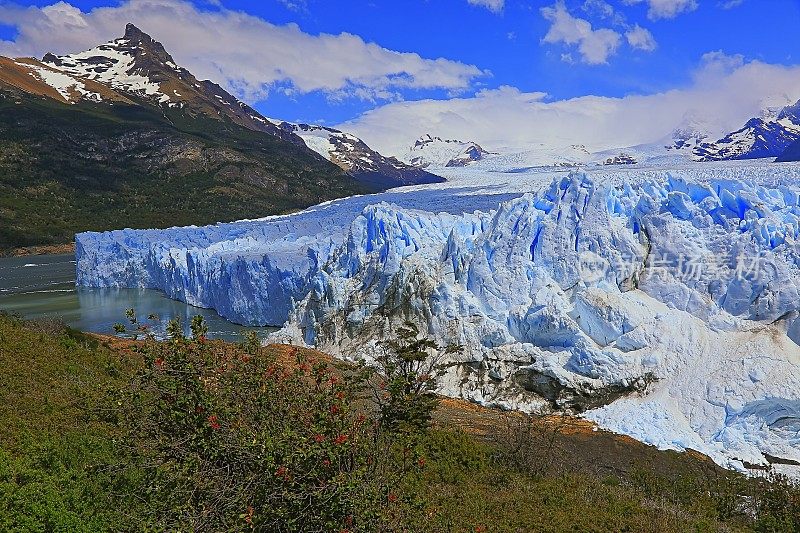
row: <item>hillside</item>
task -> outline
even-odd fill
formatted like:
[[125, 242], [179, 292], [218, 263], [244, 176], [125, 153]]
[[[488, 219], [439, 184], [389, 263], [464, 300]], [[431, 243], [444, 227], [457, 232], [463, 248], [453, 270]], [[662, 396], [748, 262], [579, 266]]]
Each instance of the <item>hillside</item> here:
[[70, 242], [76, 232], [126, 227], [161, 227], [260, 217], [300, 209], [329, 199], [376, 190], [374, 185], [364, 184], [307, 148], [301, 138], [276, 126], [212, 82], [200, 81], [176, 64], [160, 43], [129, 24], [124, 37], [83, 53], [66, 56], [47, 55], [41, 60], [0, 58], [0, 249]]
[[[355, 462], [368, 456], [387, 462], [378, 476], [368, 478], [363, 488], [393, 480], [390, 490], [376, 501], [364, 492], [347, 493], [349, 483], [364, 483], [355, 472], [342, 468], [340, 475], [329, 478], [342, 493], [323, 485], [324, 500], [310, 499], [313, 509], [339, 511], [324, 502], [336, 497], [345, 507], [356, 503], [357, 519], [347, 531], [664, 531], [779, 531], [797, 527], [797, 490], [781, 482], [770, 484], [720, 470], [699, 454], [666, 452], [601, 431], [593, 431], [589, 423], [569, 418], [533, 419], [454, 401], [442, 402], [434, 415], [434, 426], [406, 452], [366, 448], [349, 440], [344, 446], [305, 438], [309, 428], [297, 425], [310, 408], [292, 397], [285, 399], [294, 410], [273, 423], [285, 433], [271, 435], [278, 441], [288, 435], [297, 449], [336, 460], [341, 453], [352, 453]], [[0, 314], [0, 414], [5, 422], [0, 428], [0, 529], [7, 531], [126, 531], [156, 528], [161, 508], [181, 497], [180, 487], [168, 484], [160, 491], [172, 500], [160, 501], [147, 488], [146, 466], [135, 463], [137, 444], [124, 437], [127, 425], [149, 424], [145, 415], [131, 411], [134, 420], [121, 419], [127, 387], [138, 387], [144, 375], [172, 363], [152, 357], [181, 346], [180, 350], [200, 350], [216, 360], [224, 360], [225, 371], [215, 370], [220, 380], [227, 374], [250, 379], [236, 361], [249, 361], [245, 348], [217, 341], [152, 344], [91, 336], [51, 323], [27, 323]], [[319, 369], [331, 364], [330, 358], [318, 352], [275, 345], [260, 349], [254, 356], [295, 387], [296, 397], [329, 401], [357, 415], [361, 408], [315, 392], [314, 386], [294, 379], [307, 360]], [[237, 506], [225, 531], [304, 530], [288, 520], [269, 530], [260, 520], [274, 508]], [[221, 424], [208, 428], [206, 413], [201, 413], [200, 445], [230, 446], [237, 429], [220, 417]], [[283, 482], [275, 475], [259, 476], [272, 486], [275, 505], [287, 506], [286, 494], [304, 487], [300, 472]], [[221, 507], [193, 507], [209, 496], [198, 490], [191, 504], [174, 508], [174, 514], [199, 510], [211, 517]], [[250, 499], [255, 496], [239, 483], [224, 488], [228, 497]], [[187, 426], [173, 425], [161, 434], [168, 440], [180, 439]], [[181, 474], [162, 464], [159, 482]], [[211, 522], [200, 522], [197, 531], [215, 530]], [[247, 461], [251, 455], [217, 460]], [[247, 415], [247, 405], [242, 402], [240, 414]], [[340, 368], [335, 375], [348, 380]], [[366, 516], [374, 523], [358, 523]]]

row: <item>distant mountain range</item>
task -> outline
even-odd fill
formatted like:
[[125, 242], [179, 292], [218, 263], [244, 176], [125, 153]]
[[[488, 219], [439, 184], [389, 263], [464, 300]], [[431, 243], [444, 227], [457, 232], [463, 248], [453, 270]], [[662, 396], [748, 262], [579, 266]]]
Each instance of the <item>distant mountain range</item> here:
[[742, 128], [728, 134], [714, 142], [702, 142], [693, 149], [694, 160], [707, 161], [751, 159], [781, 157], [792, 144], [800, 140], [800, 101], [774, 112], [768, 112], [759, 117], [755, 117], [747, 121]]
[[601, 165], [609, 166], [643, 164], [652, 165], [673, 164], [689, 161], [701, 162], [773, 158], [777, 161], [800, 161], [800, 101], [791, 105], [763, 110], [760, 116], [749, 119], [741, 129], [722, 135], [718, 140], [711, 140], [713, 131], [719, 127], [688, 115], [666, 138], [657, 142], [592, 152], [582, 145], [554, 146], [542, 144], [498, 153], [489, 152], [476, 143], [456, 140], [446, 140], [431, 134], [422, 135], [403, 155], [403, 159], [410, 164], [429, 169], [470, 165], [484, 170], [501, 171], [517, 171], [532, 167], [571, 167]]
[[[434, 182], [442, 178], [374, 152], [352, 135], [346, 139], [361, 159], [349, 160], [346, 151], [323, 154], [303, 131], [272, 122], [213, 82], [197, 80], [189, 71], [177, 65], [162, 45], [130, 23], [123, 37], [84, 52], [61, 56], [47, 54], [41, 59], [0, 57], [0, 248], [68, 242], [75, 232], [123, 227], [158, 227], [250, 218], [299, 209], [329, 199], [409, 184]], [[345, 138], [331, 144], [344, 146]]]

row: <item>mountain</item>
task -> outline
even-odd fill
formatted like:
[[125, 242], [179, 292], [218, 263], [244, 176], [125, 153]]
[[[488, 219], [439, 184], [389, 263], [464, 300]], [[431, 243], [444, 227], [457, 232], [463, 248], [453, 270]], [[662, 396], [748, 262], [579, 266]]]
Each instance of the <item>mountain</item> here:
[[250, 218], [297, 210], [326, 200], [378, 190], [390, 185], [384, 181], [364, 179], [360, 167], [348, 173], [308, 148], [302, 138], [278, 126], [212, 82], [197, 80], [189, 71], [177, 65], [162, 45], [129, 23], [123, 37], [84, 52], [61, 56], [47, 54], [41, 59], [0, 57], [0, 248], [70, 242], [75, 232], [123, 227], [161, 227]]
[[404, 157], [409, 163], [420, 168], [435, 167], [463, 167], [480, 160], [490, 154], [475, 142], [446, 139], [426, 134], [417, 140]]
[[741, 159], [754, 159], [781, 156], [790, 145], [800, 139], [800, 100], [794, 104], [775, 111], [769, 111], [751, 119], [740, 129], [730, 133], [715, 142], [702, 142], [693, 149], [693, 159], [700, 161], [730, 160]]
[[178, 108], [193, 116], [202, 115], [227, 119], [236, 124], [255, 131], [261, 131], [297, 143], [298, 139], [283, 132], [253, 109], [237, 99], [213, 82], [197, 80], [189, 71], [177, 65], [161, 44], [132, 24], [128, 24], [123, 37], [81, 53], [61, 56], [46, 53], [42, 62], [55, 71], [83, 80], [89, 80], [99, 83], [120, 93], [132, 96], [156, 106]]
[[274, 121], [282, 130], [300, 137], [307, 146], [333, 163], [360, 182], [370, 186], [383, 189], [398, 186], [444, 182], [445, 180], [420, 168], [404, 163], [393, 157], [386, 157], [372, 149], [355, 135], [331, 128], [314, 125], [298, 124], [282, 121]]

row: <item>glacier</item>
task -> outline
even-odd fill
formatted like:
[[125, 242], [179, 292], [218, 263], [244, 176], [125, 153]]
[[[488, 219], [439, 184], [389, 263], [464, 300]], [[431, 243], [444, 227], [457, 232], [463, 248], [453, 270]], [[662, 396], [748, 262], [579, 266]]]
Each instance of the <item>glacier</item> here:
[[410, 320], [441, 346], [459, 345], [461, 350], [447, 356], [439, 392], [494, 406], [531, 411], [562, 410], [580, 414], [601, 426], [663, 448], [700, 450], [724, 466], [743, 470], [780, 462], [774, 467], [800, 474], [800, 246], [800, 165], [756, 163], [685, 164], [666, 168], [501, 171], [451, 168], [448, 183], [396, 189], [383, 194], [353, 197], [322, 204], [297, 214], [202, 227], [84, 233], [76, 236], [78, 285], [93, 287], [151, 287], [240, 323], [282, 326], [272, 340], [311, 345], [340, 357], [371, 360], [395, 328]]

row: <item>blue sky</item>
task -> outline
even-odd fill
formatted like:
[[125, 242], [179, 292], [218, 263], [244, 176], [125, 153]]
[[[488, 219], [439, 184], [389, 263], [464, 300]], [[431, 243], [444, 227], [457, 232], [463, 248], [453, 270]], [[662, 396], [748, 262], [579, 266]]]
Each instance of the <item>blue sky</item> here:
[[[228, 0], [200, 2], [185, 0], [128, 0], [120, 2], [76, 0], [0, 3], [0, 54], [41, 56], [45, 51], [74, 52], [120, 35], [126, 21], [132, 21], [164, 43], [178, 61], [199, 76], [219, 82], [269, 116], [298, 121], [347, 124], [358, 130], [361, 123], [391, 110], [400, 122], [398, 111], [438, 103], [439, 119], [418, 127], [434, 127], [463, 100], [484, 102], [499, 89], [506, 101], [557, 103], [588, 95], [628, 101], [632, 95], [659, 95], [672, 90], [695, 92], [700, 81], [712, 75], [722, 87], [737, 70], [772, 68], [769, 75], [781, 76], [800, 62], [800, 0], [553, 0], [541, 2], [514, 0], [409, 0], [399, 1], [311, 0]], [[787, 96], [795, 79], [789, 76], [776, 91]], [[749, 113], [770, 95], [764, 93], [745, 106]], [[693, 99], [681, 113], [704, 105]], [[752, 80], [735, 90], [753, 92]], [[733, 109], [730, 120], [740, 120]]]
[[[493, 75], [477, 80], [476, 87], [510, 85], [525, 91], [544, 91], [556, 99], [587, 95], [620, 96], [631, 93], [651, 93], [690, 83], [692, 71], [705, 53], [718, 50], [772, 63], [794, 63], [800, 56], [800, 39], [791, 37], [800, 33], [800, 3], [796, 0], [750, 0], [726, 10], [715, 0], [700, 2], [696, 10], [668, 19], [649, 21], [646, 4], [628, 5], [621, 2], [608, 2], [630, 22], [649, 29], [659, 45], [652, 53], [623, 48], [604, 65], [588, 65], [580, 62], [566, 63], [560, 56], [571, 47], [541, 43], [550, 25], [538, 10], [554, 2], [507, 1], [499, 14], [460, 0], [411, 1], [397, 2], [309, 1], [305, 10], [288, 9], [279, 2], [266, 2], [252, 10], [277, 23], [297, 22], [304, 31], [315, 34], [350, 32], [394, 50], [416, 52], [427, 58], [445, 57], [490, 70]], [[268, 109], [279, 109], [282, 116], [301, 116], [309, 120], [322, 117], [337, 123], [371, 106], [371, 102], [351, 102], [330, 106], [322, 98], [296, 99], [274, 98]], [[584, 18], [598, 27], [615, 27], [593, 13], [583, 9], [585, 1], [566, 3], [574, 16]], [[249, 10], [250, 1], [225, 2], [233, 8]], [[405, 97], [412, 99], [431, 94], [410, 92]]]

